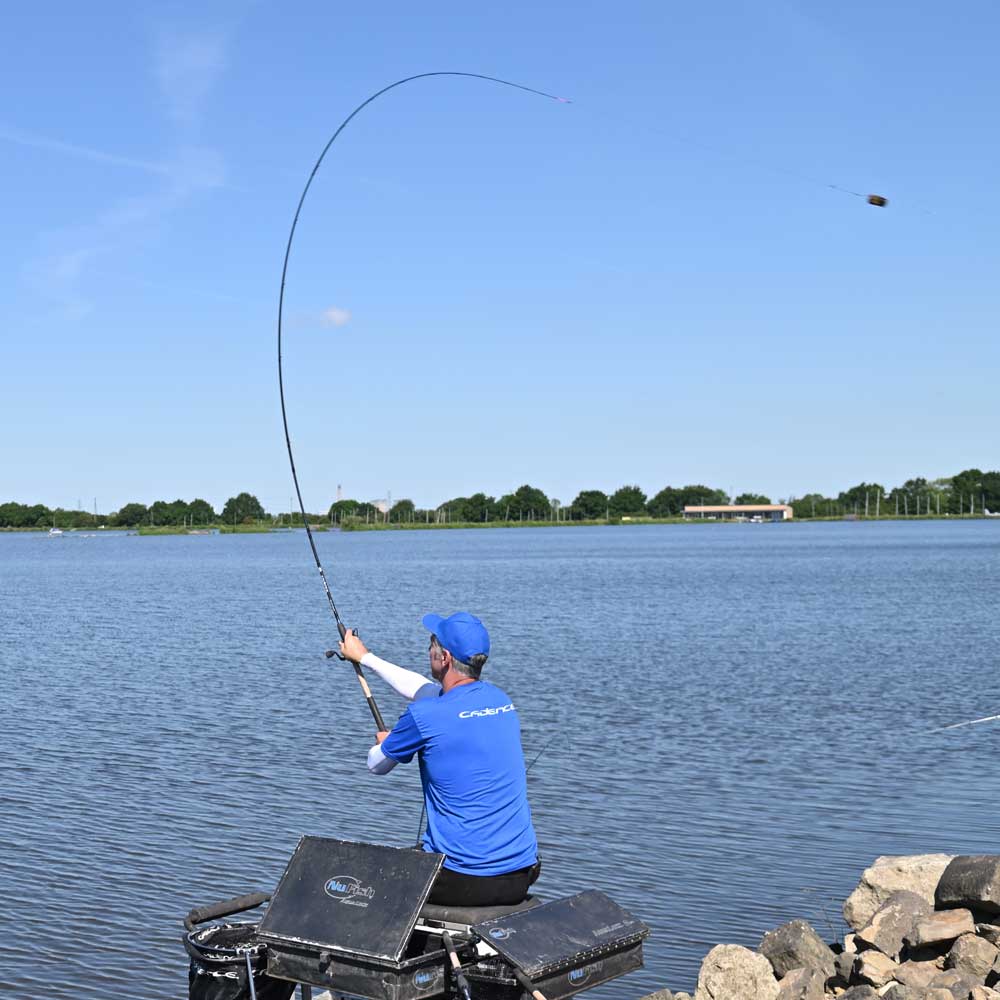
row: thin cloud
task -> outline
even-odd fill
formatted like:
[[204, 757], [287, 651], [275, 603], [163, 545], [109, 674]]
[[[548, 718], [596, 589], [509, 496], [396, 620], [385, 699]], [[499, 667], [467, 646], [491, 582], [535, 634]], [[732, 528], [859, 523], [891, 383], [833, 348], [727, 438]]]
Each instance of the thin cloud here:
[[120, 155], [35, 134], [0, 126], [0, 140], [23, 147], [49, 151], [104, 164], [126, 167], [161, 175], [168, 174], [171, 169], [169, 165]]
[[351, 314], [349, 310], [335, 306], [331, 306], [322, 312], [321, 317], [321, 321], [324, 326], [331, 327], [344, 327], [351, 319]]
[[[151, 240], [171, 216], [196, 197], [225, 183], [225, 164], [218, 151], [189, 144], [179, 145], [172, 156], [160, 163], [152, 163], [11, 130], [3, 130], [0, 139], [103, 162], [139, 168], [158, 177], [148, 191], [114, 200], [88, 222], [39, 235], [40, 253], [24, 265], [24, 278], [36, 291], [55, 302], [65, 318], [74, 319], [86, 314], [91, 307], [86, 284], [94, 267], [132, 255]], [[188, 136], [200, 117], [214, 85], [226, 64], [225, 39], [220, 32], [187, 32], [161, 36], [156, 46], [153, 71], [161, 89], [168, 116], [178, 123], [181, 133]]]
[[46, 233], [39, 237], [41, 254], [25, 262], [23, 274], [29, 286], [58, 304], [63, 318], [69, 322], [84, 316], [93, 308], [86, 291], [89, 273], [103, 262], [132, 255], [151, 238], [172, 214], [197, 195], [217, 185], [218, 167], [210, 156], [204, 165], [193, 160], [190, 167], [169, 175], [156, 189], [146, 194], [121, 198], [99, 213], [91, 222]]
[[156, 53], [155, 74], [168, 106], [168, 113], [178, 123], [188, 126], [195, 125], [200, 118], [207, 99], [216, 81], [227, 65], [226, 41], [221, 32], [197, 32], [164, 34], [159, 40]]

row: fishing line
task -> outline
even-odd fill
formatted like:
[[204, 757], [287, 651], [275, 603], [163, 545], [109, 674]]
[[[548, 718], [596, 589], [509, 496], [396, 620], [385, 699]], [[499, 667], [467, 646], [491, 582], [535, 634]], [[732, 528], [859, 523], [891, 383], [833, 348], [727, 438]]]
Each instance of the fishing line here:
[[[333, 597], [308, 521], [296, 469], [288, 424], [283, 377], [282, 350], [283, 308], [288, 267], [293, 241], [301, 211], [312, 183], [327, 153], [349, 123], [366, 107], [385, 93], [414, 80], [443, 76], [474, 78], [499, 84], [562, 103], [571, 103], [568, 99], [517, 83], [483, 74], [458, 71], [434, 71], [414, 75], [401, 79], [382, 88], [365, 99], [342, 121], [326, 144], [313, 167], [300, 197], [291, 226], [284, 256], [279, 297], [277, 324], [278, 378], [282, 420], [287, 450], [295, 491], [309, 543], [328, 603], [335, 620], [341, 640], [345, 639], [347, 631]], [[385, 731], [385, 725], [359, 664], [352, 662], [378, 730]]]
[[[572, 103], [567, 98], [500, 78], [478, 73], [459, 71], [432, 71], [402, 78], [378, 90], [363, 101], [340, 123], [320, 154], [308, 178], [299, 200], [291, 226], [284, 256], [279, 297], [277, 330], [279, 391], [283, 426], [293, 482], [309, 543], [331, 611], [334, 616], [341, 638], [347, 633], [336, 605], [309, 526], [297, 474], [289, 432], [283, 378], [282, 338], [283, 326], [283, 307], [289, 260], [299, 217], [312, 183], [328, 151], [347, 126], [363, 109], [389, 91], [415, 80], [443, 76], [460, 77], [483, 80], [519, 90], [561, 103]], [[771, 165], [737, 156], [732, 158], [771, 170], [854, 197], [866, 198], [869, 204], [883, 208], [888, 202], [882, 195], [868, 195], [837, 184], [826, 182], [786, 167]], [[733, 156], [708, 144], [664, 130], [650, 127], [646, 122], [643, 129], [667, 136], [674, 140], [719, 154]], [[591, 110], [591, 114], [602, 117], [601, 113]]]
[[[673, 143], [695, 148], [727, 160], [748, 170], [767, 172], [787, 177], [841, 194], [861, 199], [875, 207], [887, 207], [888, 199], [882, 195], [865, 193], [844, 185], [830, 182], [786, 164], [781, 164], [746, 155], [732, 149], [725, 149], [678, 131], [650, 125], [646, 118], [629, 127], [632, 134], [650, 134], [660, 136]], [[620, 126], [629, 124], [626, 118], [618, 111], [613, 114], [597, 109], [581, 105], [581, 113]]]
[[531, 770], [541, 757], [549, 748], [559, 734], [557, 732], [546, 742], [533, 758], [531, 762], [526, 768], [526, 776]]

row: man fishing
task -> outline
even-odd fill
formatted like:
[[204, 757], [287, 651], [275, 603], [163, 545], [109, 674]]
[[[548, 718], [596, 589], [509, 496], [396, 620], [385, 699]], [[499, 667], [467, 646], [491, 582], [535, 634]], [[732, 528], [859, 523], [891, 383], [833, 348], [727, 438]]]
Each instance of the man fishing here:
[[390, 732], [378, 732], [368, 755], [368, 770], [381, 775], [418, 757], [428, 818], [422, 849], [446, 855], [428, 901], [435, 904], [455, 906], [507, 905], [521, 902], [540, 872], [536, 840], [526, 793], [526, 774], [517, 712], [508, 694], [479, 678], [490, 651], [489, 634], [479, 619], [465, 611], [446, 618], [430, 613], [421, 620], [431, 634], [429, 649], [430, 669], [435, 682], [377, 657], [349, 629], [339, 648], [344, 657], [369, 668], [411, 703]]

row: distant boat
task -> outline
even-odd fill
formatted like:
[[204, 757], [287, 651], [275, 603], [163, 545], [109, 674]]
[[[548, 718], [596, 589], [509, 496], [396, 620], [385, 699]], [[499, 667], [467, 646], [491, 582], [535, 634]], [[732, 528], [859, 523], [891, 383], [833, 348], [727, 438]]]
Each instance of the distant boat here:
[[50, 537], [63, 536], [63, 531], [56, 527], [54, 527], [49, 530], [48, 534]]
[[984, 516], [988, 518], [1000, 518], [1000, 512], [992, 512], [988, 509], [984, 507]]

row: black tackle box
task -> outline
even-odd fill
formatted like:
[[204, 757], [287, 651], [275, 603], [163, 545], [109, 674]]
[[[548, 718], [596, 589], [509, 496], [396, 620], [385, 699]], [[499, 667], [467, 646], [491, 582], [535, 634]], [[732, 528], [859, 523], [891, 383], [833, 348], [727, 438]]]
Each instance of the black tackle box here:
[[413, 928], [443, 860], [443, 856], [414, 849], [401, 849], [304, 835], [289, 862], [260, 925], [257, 937], [266, 944], [268, 975], [373, 1000], [415, 1000], [444, 992], [447, 957], [439, 938]]
[[600, 891], [590, 890], [504, 917], [473, 925], [474, 932], [499, 953], [498, 957], [481, 958], [463, 967], [466, 975], [473, 984], [472, 991], [477, 1000], [516, 1000], [524, 992], [513, 976], [511, 966], [520, 968], [547, 1000], [560, 1000], [643, 967], [642, 943], [650, 934], [647, 926]]

